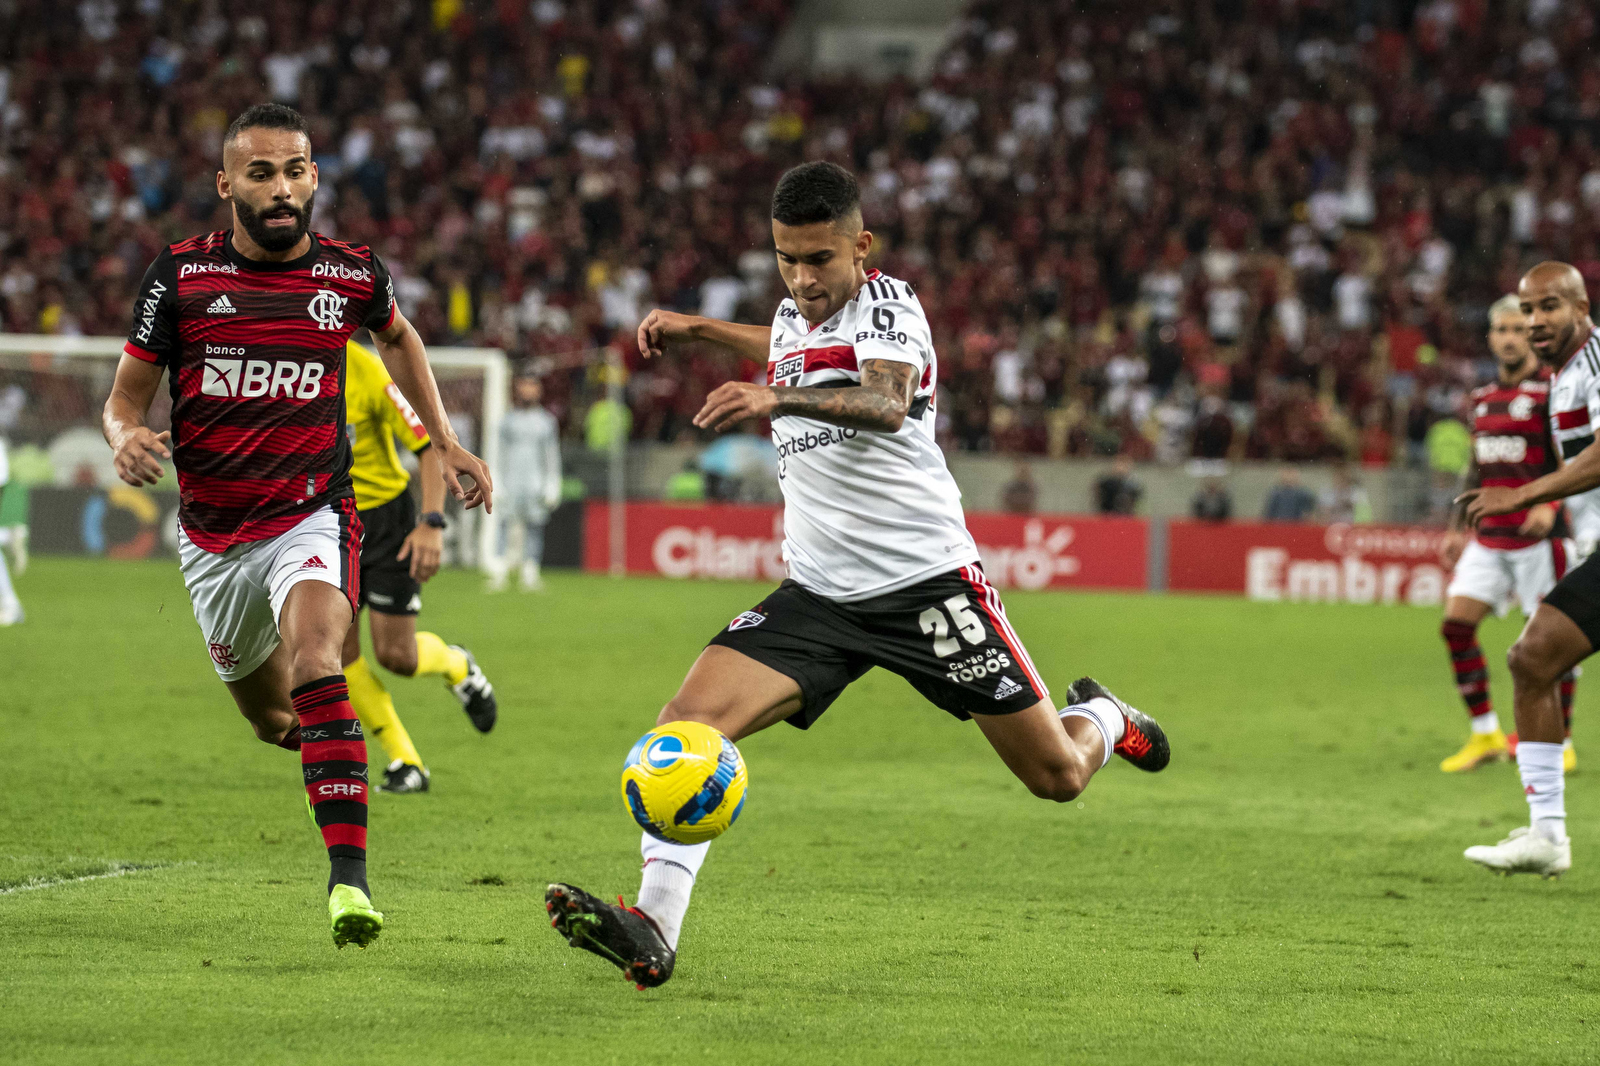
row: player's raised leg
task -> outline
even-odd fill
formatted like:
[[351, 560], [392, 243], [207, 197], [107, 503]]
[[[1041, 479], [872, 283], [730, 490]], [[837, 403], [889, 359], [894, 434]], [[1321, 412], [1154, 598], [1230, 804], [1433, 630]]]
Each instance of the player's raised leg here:
[[1501, 761], [1509, 756], [1507, 742], [1491, 700], [1487, 665], [1478, 637], [1478, 627], [1491, 610], [1490, 604], [1464, 595], [1453, 595], [1448, 600], [1440, 632], [1448, 650], [1456, 687], [1468, 711], [1471, 733], [1462, 749], [1440, 762], [1440, 770], [1449, 773], [1468, 771], [1490, 762]]
[[[574, 886], [559, 883], [549, 886], [545, 902], [554, 927], [574, 946], [582, 947], [614, 963], [641, 989], [662, 984], [672, 975], [682, 925], [695, 881], [711, 844], [681, 845], [642, 834], [643, 871], [635, 907], [609, 903]], [[736, 741], [792, 716], [802, 708], [801, 688], [795, 680], [731, 648], [713, 645], [704, 649], [675, 695], [658, 715], [657, 724], [692, 720], [712, 726]]]
[[1499, 844], [1468, 847], [1464, 857], [1501, 873], [1534, 872], [1550, 878], [1566, 871], [1571, 865], [1570, 840], [1566, 834], [1562, 756], [1563, 727], [1558, 690], [1559, 680], [1595, 649], [1581, 627], [1562, 610], [1548, 602], [1540, 606], [1507, 656], [1513, 677], [1515, 709], [1519, 738], [1517, 762], [1530, 813], [1530, 826], [1516, 830]]

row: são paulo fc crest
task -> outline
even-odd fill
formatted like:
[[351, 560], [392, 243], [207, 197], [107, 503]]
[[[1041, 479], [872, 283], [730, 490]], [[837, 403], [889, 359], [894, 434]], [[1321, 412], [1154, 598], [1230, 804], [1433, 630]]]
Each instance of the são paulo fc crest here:
[[316, 296], [312, 299], [307, 309], [308, 313], [317, 323], [320, 330], [337, 330], [343, 327], [342, 319], [344, 308], [349, 299], [332, 290], [319, 289]]
[[750, 628], [762, 624], [766, 619], [766, 615], [757, 611], [745, 611], [738, 616], [728, 625], [728, 631], [730, 632], [745, 628]]

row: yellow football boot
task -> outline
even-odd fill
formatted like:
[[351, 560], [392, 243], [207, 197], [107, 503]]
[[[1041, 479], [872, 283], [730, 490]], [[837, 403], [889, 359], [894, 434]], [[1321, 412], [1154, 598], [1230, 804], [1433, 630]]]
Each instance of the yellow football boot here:
[[1459, 751], [1441, 762], [1440, 770], [1448, 773], [1468, 772], [1488, 763], [1502, 761], [1509, 757], [1507, 739], [1503, 731], [1497, 729], [1490, 733], [1474, 733]]
[[1577, 767], [1577, 763], [1575, 749], [1570, 738], [1567, 738], [1564, 743], [1563, 750], [1563, 769], [1565, 773], [1574, 773]]

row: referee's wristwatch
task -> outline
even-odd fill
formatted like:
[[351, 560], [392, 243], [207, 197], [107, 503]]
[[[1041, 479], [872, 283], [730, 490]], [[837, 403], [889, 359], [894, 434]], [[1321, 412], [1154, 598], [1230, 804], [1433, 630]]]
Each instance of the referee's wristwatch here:
[[430, 511], [424, 513], [420, 516], [419, 523], [437, 529], [444, 529], [447, 525], [446, 519], [442, 513], [438, 511]]

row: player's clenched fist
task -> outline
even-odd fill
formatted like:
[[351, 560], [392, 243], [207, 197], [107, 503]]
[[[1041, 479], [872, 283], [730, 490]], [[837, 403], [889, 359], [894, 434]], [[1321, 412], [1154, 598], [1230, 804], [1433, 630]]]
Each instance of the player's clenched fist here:
[[154, 485], [164, 476], [165, 470], [157, 457], [171, 458], [171, 434], [167, 430], [157, 434], [142, 425], [124, 434], [114, 449], [113, 463], [118, 476], [125, 482], [133, 486]]
[[641, 355], [646, 358], [662, 356], [668, 344], [693, 340], [694, 325], [700, 320], [696, 317], [655, 308], [641, 323], [637, 335]]

